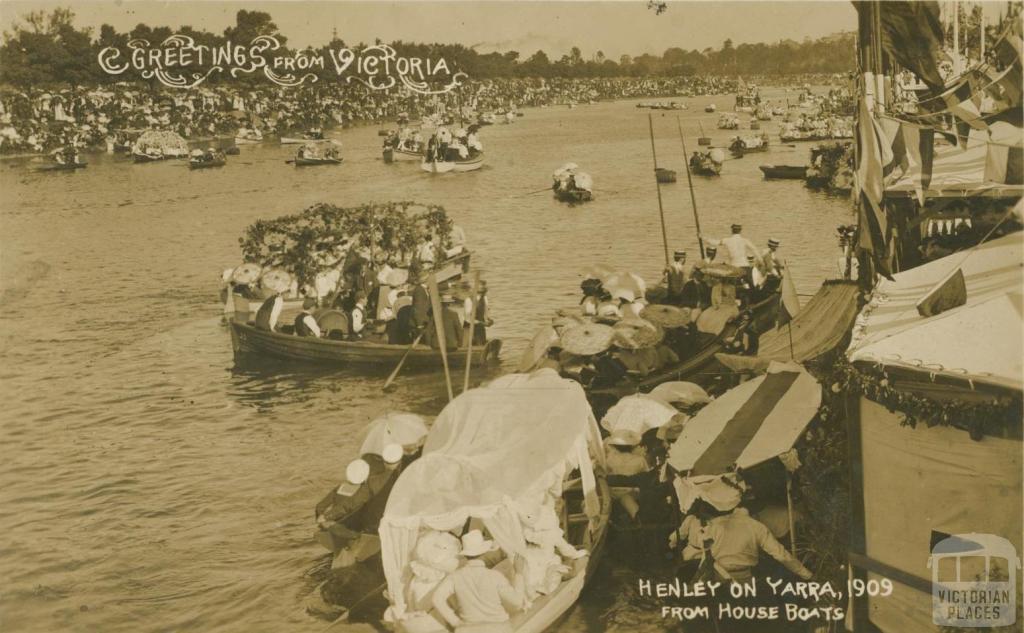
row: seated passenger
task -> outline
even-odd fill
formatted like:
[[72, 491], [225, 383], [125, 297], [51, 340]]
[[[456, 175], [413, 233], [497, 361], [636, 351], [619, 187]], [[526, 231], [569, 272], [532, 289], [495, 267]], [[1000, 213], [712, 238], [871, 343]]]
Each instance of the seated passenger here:
[[302, 311], [296, 317], [294, 323], [294, 331], [297, 336], [304, 337], [320, 337], [322, 333], [312, 312], [316, 307], [316, 300], [311, 297], [304, 298]]
[[283, 308], [283, 298], [281, 293], [276, 293], [265, 300], [257, 312], [255, 319], [254, 326], [258, 329], [269, 331], [275, 331], [279, 317]]
[[[471, 530], [462, 537], [462, 556], [466, 558], [466, 564], [452, 573], [437, 585], [432, 601], [433, 605], [448, 624], [457, 631], [503, 632], [512, 630], [509, 620], [511, 614], [522, 610], [525, 605], [525, 579], [523, 573], [524, 560], [517, 556], [514, 563], [515, 572], [512, 582], [501, 572], [487, 567], [481, 557], [497, 549], [493, 542], [485, 539], [479, 530]], [[455, 600], [458, 613], [447, 603], [453, 596]]]

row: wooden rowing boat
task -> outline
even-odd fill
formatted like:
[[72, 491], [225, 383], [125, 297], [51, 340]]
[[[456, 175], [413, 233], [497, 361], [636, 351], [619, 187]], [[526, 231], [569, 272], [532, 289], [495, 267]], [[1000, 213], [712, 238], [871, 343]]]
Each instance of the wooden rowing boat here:
[[658, 167], [655, 171], [656, 179], [658, 183], [665, 184], [675, 183], [677, 180], [677, 175], [674, 170]]
[[466, 172], [478, 170], [483, 166], [484, 160], [484, 154], [480, 152], [477, 156], [463, 160], [453, 161], [427, 161], [425, 160], [421, 162], [421, 169], [430, 173]]
[[560, 201], [572, 204], [576, 204], [592, 200], [592, 193], [587, 190], [578, 188], [565, 190], [555, 188], [554, 193], [555, 197]]
[[386, 163], [400, 161], [422, 161], [424, 156], [422, 151], [418, 152], [397, 148], [388, 148], [383, 151], [383, 156]]
[[330, 165], [338, 165], [343, 162], [343, 158], [300, 158], [296, 157], [293, 162], [295, 166], [307, 166]]
[[222, 158], [218, 158], [213, 160], [202, 160], [190, 159], [189, 164], [189, 169], [200, 169], [222, 167], [226, 164], [226, 159]]
[[758, 167], [763, 173], [765, 178], [772, 179], [797, 179], [801, 180], [805, 178], [807, 171], [807, 166], [771, 165], [762, 165]]
[[[563, 485], [564, 510], [560, 519], [567, 541], [578, 549], [586, 549], [589, 555], [577, 561], [576, 575], [562, 582], [554, 591], [535, 600], [528, 610], [514, 615], [510, 621], [514, 633], [541, 633], [564, 618], [577, 601], [586, 583], [596, 572], [603, 552], [609, 528], [612, 503], [610, 491], [604, 473], [595, 471], [596, 495], [601, 508], [595, 517], [589, 517], [583, 510], [583, 497], [580, 479], [571, 479]], [[371, 614], [383, 612], [388, 602], [384, 597], [387, 586], [381, 560], [381, 553], [377, 553], [366, 560], [347, 567], [330, 571], [329, 579], [320, 586], [322, 601], [341, 611], [338, 622], [377, 621]], [[408, 633], [408, 629], [400, 623], [396, 628], [400, 632]]]
[[[376, 364], [392, 367], [407, 353], [406, 365], [412, 366], [438, 368], [442, 366], [441, 352], [423, 344], [413, 346], [361, 341], [351, 341], [304, 337], [259, 329], [252, 325], [231, 320], [232, 348], [236, 359], [250, 355], [255, 355], [302, 362], [331, 365]], [[479, 365], [497, 359], [502, 343], [500, 339], [493, 339], [472, 352], [472, 364]], [[465, 350], [459, 349], [447, 354], [449, 367], [464, 367], [466, 360]]]
[[[694, 377], [715, 362], [715, 355], [725, 350], [727, 342], [737, 334], [738, 323], [734, 321], [726, 325], [721, 333], [708, 339], [692, 354], [673, 365], [643, 377], [628, 376], [614, 386], [588, 389], [588, 396], [596, 410], [608, 406], [624, 396], [641, 392], [648, 392], [656, 386], [669, 381], [682, 381], [701, 382]], [[751, 326], [758, 331], [766, 331], [774, 322], [778, 308], [778, 293], [774, 293], [751, 307], [753, 318]]]
[[87, 167], [88, 163], [82, 162], [75, 162], [71, 163], [56, 163], [38, 168], [38, 171], [73, 171]]

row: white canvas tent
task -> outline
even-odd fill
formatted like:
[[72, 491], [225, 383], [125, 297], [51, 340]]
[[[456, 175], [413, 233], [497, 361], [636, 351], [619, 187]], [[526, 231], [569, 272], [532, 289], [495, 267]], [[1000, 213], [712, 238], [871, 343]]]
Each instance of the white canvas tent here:
[[[904, 415], [864, 397], [851, 399], [849, 429], [854, 478], [851, 484], [855, 532], [850, 551], [851, 570], [856, 578], [894, 581], [892, 596], [856, 599], [851, 610], [855, 631], [875, 630], [890, 633], [937, 630], [932, 619], [932, 571], [927, 566], [934, 544], [951, 535], [979, 533], [1004, 537], [1022, 552], [1022, 450], [1019, 427], [976, 440], [950, 420], [951, 426], [903, 425]], [[1022, 234], [1013, 234], [895, 275], [893, 281], [882, 281], [858, 318], [847, 355], [856, 367], [880, 368], [888, 372], [896, 389], [936, 399], [984, 402], [999, 398], [1020, 398], [1024, 380], [1022, 376]], [[965, 293], [963, 304], [927, 317], [917, 311], [917, 303], [958, 270], [963, 274]]]

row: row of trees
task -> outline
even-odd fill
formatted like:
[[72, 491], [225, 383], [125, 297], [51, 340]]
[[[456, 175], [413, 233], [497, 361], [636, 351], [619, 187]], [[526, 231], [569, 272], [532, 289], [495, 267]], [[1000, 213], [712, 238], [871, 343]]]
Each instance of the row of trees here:
[[[727, 39], [720, 49], [689, 50], [673, 47], [660, 56], [647, 54], [635, 57], [624, 55], [616, 60], [607, 58], [600, 49], [587, 58], [577, 46], [557, 60], [539, 50], [524, 59], [517, 51], [483, 54], [459, 44], [426, 44], [397, 41], [390, 44], [403, 56], [444, 58], [452, 68], [465, 72], [473, 79], [516, 77], [555, 77], [686, 76], [704, 74], [749, 75], [846, 72], [854, 69], [854, 35], [850, 33], [815, 40], [735, 45]], [[5, 32], [0, 50], [0, 82], [23, 87], [65, 84], [79, 85], [122, 80], [105, 74], [96, 61], [98, 52], [109, 45], [124, 48], [128, 41], [141, 38], [157, 44], [176, 32], [193, 38], [197, 43], [215, 47], [227, 41], [245, 43], [260, 35], [273, 35], [284, 45], [287, 41], [267, 12], [238, 10], [235, 25], [218, 34], [187, 26], [176, 29], [140, 24], [126, 34], [105, 23], [96, 34], [91, 28], [79, 29], [74, 26], [74, 14], [70, 9], [58, 8], [51, 12], [38, 11], [27, 14], [10, 32]], [[322, 47], [305, 49], [324, 53], [347, 45], [343, 40], [336, 38]], [[334, 72], [329, 63], [323, 72], [328, 75]], [[211, 81], [224, 81], [224, 76], [214, 76]]]

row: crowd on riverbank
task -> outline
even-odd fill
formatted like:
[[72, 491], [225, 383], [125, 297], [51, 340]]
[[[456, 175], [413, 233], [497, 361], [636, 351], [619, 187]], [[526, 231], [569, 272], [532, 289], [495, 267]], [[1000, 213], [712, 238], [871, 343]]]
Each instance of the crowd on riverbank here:
[[414, 119], [461, 105], [481, 112], [514, 110], [518, 107], [539, 107], [628, 98], [686, 96], [726, 93], [735, 90], [736, 80], [716, 77], [679, 77], [675, 78], [630, 78], [554, 79], [524, 78], [470, 81], [458, 91], [442, 95], [422, 95], [403, 89], [379, 91], [346, 84], [312, 84], [293, 89], [264, 86], [209, 86], [187, 91], [122, 82], [107, 86], [65, 88], [61, 90], [30, 89], [24, 92], [10, 90], [0, 93], [0, 154], [40, 153], [71, 145], [81, 149], [102, 148], [111, 142], [120, 142], [118, 132], [154, 129], [172, 131], [191, 141], [233, 135], [241, 127], [255, 127], [273, 135], [317, 127], [348, 126], [394, 120], [404, 115]]

